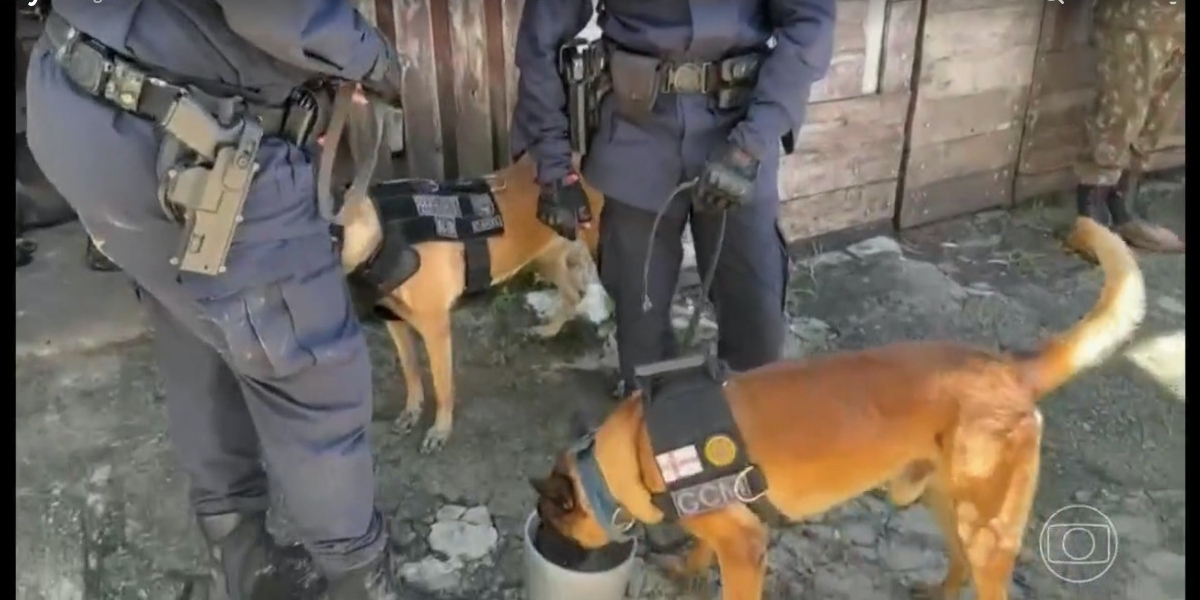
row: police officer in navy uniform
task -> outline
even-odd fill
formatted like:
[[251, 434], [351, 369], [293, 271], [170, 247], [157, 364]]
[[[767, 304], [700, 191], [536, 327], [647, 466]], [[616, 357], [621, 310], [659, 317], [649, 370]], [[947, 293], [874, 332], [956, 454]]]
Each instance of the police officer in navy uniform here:
[[[689, 220], [701, 273], [705, 272], [714, 252], [722, 210], [728, 221], [711, 291], [717, 312], [719, 356], [734, 370], [747, 370], [776, 360], [781, 354], [785, 332], [784, 294], [789, 272], [785, 244], [778, 228], [779, 205], [777, 175], [782, 143], [802, 126], [812, 84], [824, 76], [831, 59], [836, 0], [601, 0], [598, 21], [612, 89], [599, 105], [598, 123], [583, 163], [583, 176], [606, 195], [600, 225], [599, 277], [615, 303], [620, 374], [619, 397], [633, 390], [634, 367], [670, 358], [677, 350], [669, 311], [682, 260], [681, 235]], [[572, 162], [568, 133], [567, 97], [555, 69], [559, 48], [584, 28], [593, 15], [593, 0], [526, 0], [517, 38], [516, 58], [519, 80], [513, 127], [514, 153], [529, 151], [536, 160], [542, 194], [538, 217], [567, 237], [591, 220]], [[693, 196], [676, 198], [663, 209], [676, 185], [699, 177]], [[652, 253], [648, 289], [643, 290], [642, 271], [648, 253]], [[665, 210], [653, 241], [649, 235], [658, 210]], [[749, 82], [733, 65], [754, 65]]]
[[[399, 101], [402, 66], [389, 42], [345, 0], [176, 0], [132, 1], [56, 0], [43, 35], [35, 47], [27, 75], [29, 145], [42, 169], [73, 207], [103, 253], [134, 280], [154, 330], [158, 366], [164, 382], [169, 434], [191, 483], [190, 498], [213, 558], [215, 584], [209, 597], [236, 600], [304, 597], [296, 569], [288, 568], [264, 527], [269, 484], [280, 492], [298, 534], [323, 577], [331, 600], [378, 600], [399, 598], [390, 570], [384, 520], [376, 505], [372, 458], [367, 435], [372, 399], [371, 368], [364, 336], [351, 308], [328, 226], [318, 211], [313, 157], [315, 132], [296, 124], [311, 105], [295, 103], [297, 86], [322, 77], [355, 82], [387, 101]], [[252, 159], [257, 162], [223, 268], [217, 275], [180, 269], [176, 262], [183, 226], [161, 202], [163, 173], [170, 165], [163, 125], [176, 109], [179, 89], [223, 123], [260, 122], [263, 134]]]

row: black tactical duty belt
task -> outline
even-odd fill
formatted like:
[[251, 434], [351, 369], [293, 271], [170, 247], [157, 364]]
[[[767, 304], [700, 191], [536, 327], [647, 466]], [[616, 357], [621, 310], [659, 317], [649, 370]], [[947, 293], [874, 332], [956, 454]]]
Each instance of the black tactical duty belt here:
[[663, 61], [662, 66], [662, 80], [660, 92], [665, 93], [691, 94], [689, 93], [709, 94], [740, 87], [751, 88], [756, 81], [762, 58], [761, 53], [749, 53], [718, 61], [690, 62], [677, 62]]
[[184, 95], [189, 95], [221, 121], [227, 122], [239, 116], [249, 115], [258, 119], [265, 135], [280, 135], [287, 131], [288, 107], [273, 107], [247, 102], [239, 96], [220, 97], [205, 93], [194, 86], [178, 85], [152, 75], [147, 68], [121, 56], [75, 28], [58, 14], [52, 12], [46, 19], [44, 31], [69, 79], [80, 91], [114, 105], [131, 114], [160, 123], [166, 122], [177, 99]]
[[750, 459], [724, 393], [725, 369], [713, 356], [697, 355], [647, 365], [636, 370], [638, 384], [643, 393], [644, 419], [657, 465], [666, 485], [666, 492], [654, 495], [652, 500], [668, 521], [699, 515], [735, 504], [746, 504], [765, 522], [771, 525], [780, 525], [787, 519], [767, 500], [768, 484], [762, 472]]

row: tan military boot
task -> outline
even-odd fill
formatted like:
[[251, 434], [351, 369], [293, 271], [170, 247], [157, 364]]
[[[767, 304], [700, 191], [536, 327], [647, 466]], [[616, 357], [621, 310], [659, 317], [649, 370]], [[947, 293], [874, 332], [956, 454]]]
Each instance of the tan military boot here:
[[1106, 200], [1113, 217], [1113, 230], [1121, 236], [1129, 246], [1147, 251], [1166, 253], [1184, 253], [1184, 243], [1175, 233], [1165, 227], [1149, 222], [1134, 215], [1130, 209], [1138, 196], [1142, 172], [1142, 168], [1135, 166], [1123, 173], [1114, 191]]
[[1115, 231], [1124, 239], [1129, 246], [1147, 251], [1163, 253], [1185, 253], [1185, 242], [1176, 234], [1168, 228], [1140, 219], [1136, 218], [1130, 221], [1115, 227]]

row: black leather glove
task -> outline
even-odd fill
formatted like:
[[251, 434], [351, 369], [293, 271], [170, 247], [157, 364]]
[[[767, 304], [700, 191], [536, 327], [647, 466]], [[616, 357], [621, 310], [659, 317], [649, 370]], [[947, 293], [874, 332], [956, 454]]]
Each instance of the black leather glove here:
[[399, 107], [401, 105], [405, 65], [400, 59], [392, 45], [384, 37], [383, 44], [383, 50], [376, 59], [375, 64], [365, 77], [361, 84], [364, 90], [378, 97], [389, 104]]
[[568, 240], [574, 241], [580, 228], [592, 221], [593, 217], [591, 213], [586, 193], [583, 188], [578, 174], [572, 173], [556, 183], [541, 185], [537, 210], [537, 219]]
[[731, 143], [727, 143], [715, 151], [708, 161], [699, 179], [695, 195], [694, 205], [699, 211], [723, 211], [748, 203], [752, 198], [760, 164], [758, 159]]

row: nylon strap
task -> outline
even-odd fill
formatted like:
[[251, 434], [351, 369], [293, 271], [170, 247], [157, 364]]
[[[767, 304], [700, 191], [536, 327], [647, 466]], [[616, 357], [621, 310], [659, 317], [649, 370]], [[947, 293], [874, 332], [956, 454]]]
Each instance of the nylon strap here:
[[[383, 127], [387, 105], [381, 102], [373, 102], [367, 107], [357, 108], [353, 99], [358, 86], [354, 83], [345, 83], [340, 85], [334, 99], [329, 125], [325, 133], [317, 174], [318, 207], [322, 217], [337, 225], [342, 225], [342, 213], [347, 202], [367, 201], [368, 186], [377, 164], [379, 152], [383, 141]], [[355, 174], [350, 187], [345, 193], [340, 207], [335, 201], [332, 188], [332, 173], [343, 133], [348, 126], [353, 130], [348, 138], [352, 160], [355, 166]]]

